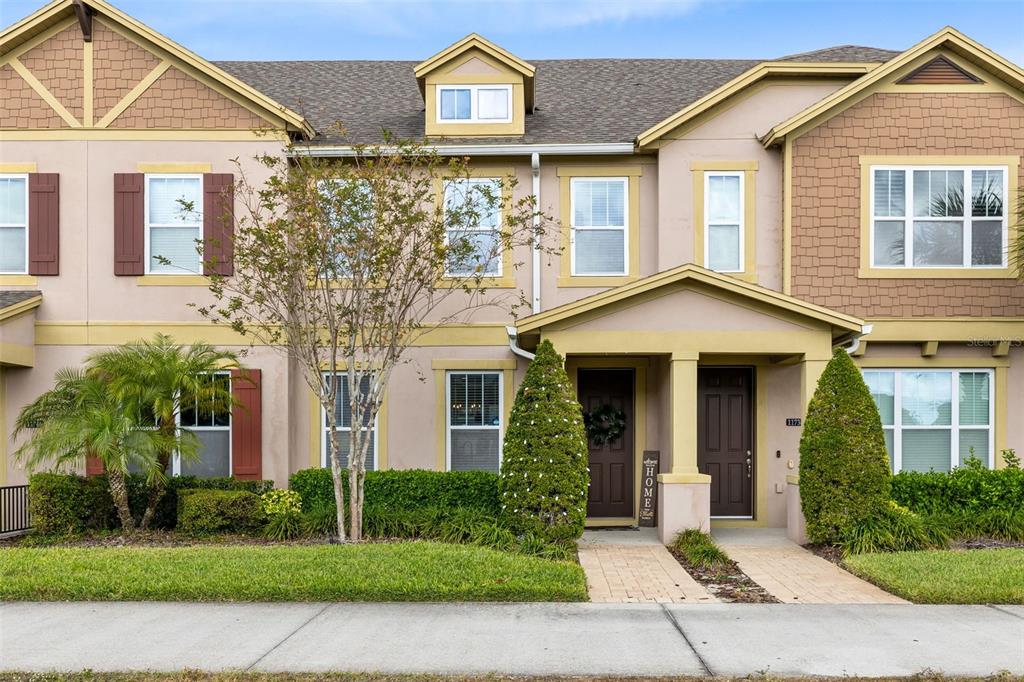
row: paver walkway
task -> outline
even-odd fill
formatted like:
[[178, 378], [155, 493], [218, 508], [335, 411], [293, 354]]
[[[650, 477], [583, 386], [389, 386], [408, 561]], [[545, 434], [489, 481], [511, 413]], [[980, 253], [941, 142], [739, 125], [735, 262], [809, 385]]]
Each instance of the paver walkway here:
[[787, 538], [784, 529], [758, 528], [754, 529], [713, 529], [712, 534], [716, 542], [739, 566], [746, 575], [783, 603], [830, 604], [905, 604], [909, 603], [843, 570], [833, 563], [806, 550]]
[[601, 603], [631, 603], [642, 602], [665, 603], [710, 603], [719, 601], [690, 576], [660, 542], [654, 529], [587, 530], [579, 544], [579, 561], [585, 572], [591, 601]]

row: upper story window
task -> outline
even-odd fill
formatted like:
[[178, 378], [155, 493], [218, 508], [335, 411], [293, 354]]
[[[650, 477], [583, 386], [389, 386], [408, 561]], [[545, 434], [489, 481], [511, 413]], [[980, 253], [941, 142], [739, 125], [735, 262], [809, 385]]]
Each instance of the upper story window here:
[[437, 85], [438, 121], [446, 123], [506, 123], [512, 120], [511, 111], [512, 85]]
[[1007, 266], [1007, 167], [905, 166], [873, 166], [871, 188], [871, 264], [880, 268], [1000, 268]]
[[495, 178], [470, 178], [445, 181], [444, 198], [446, 208], [457, 209], [468, 218], [475, 218], [475, 225], [460, 224], [460, 229], [448, 229], [447, 237], [452, 256], [446, 268], [446, 275], [465, 277], [481, 275], [498, 277], [502, 275], [502, 264], [500, 256], [500, 241], [501, 215], [500, 204], [502, 188], [500, 179]]
[[994, 382], [992, 369], [947, 370], [886, 369], [863, 371], [864, 378], [879, 410], [892, 471], [948, 471], [954, 467], [963, 465], [972, 454], [988, 467], [993, 467]]
[[570, 184], [571, 202], [571, 275], [622, 276], [627, 274], [628, 252], [628, 177], [577, 178], [573, 177]]
[[28, 174], [1, 174], [0, 179], [0, 274], [26, 274], [28, 265]]
[[197, 248], [197, 240], [201, 239], [203, 227], [202, 210], [202, 174], [147, 174], [145, 178], [145, 224], [147, 273], [168, 274], [202, 273], [201, 258]]
[[704, 211], [704, 261], [710, 269], [722, 272], [740, 272], [744, 270], [745, 256], [744, 252], [745, 238], [744, 211], [744, 172], [719, 172], [705, 172]]

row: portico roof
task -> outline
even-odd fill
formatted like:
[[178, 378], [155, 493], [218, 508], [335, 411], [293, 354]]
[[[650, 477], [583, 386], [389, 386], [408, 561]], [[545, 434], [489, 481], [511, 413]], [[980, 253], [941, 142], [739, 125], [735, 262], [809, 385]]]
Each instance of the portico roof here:
[[516, 327], [519, 334], [524, 335], [557, 325], [562, 326], [567, 322], [610, 306], [629, 305], [630, 300], [666, 288], [679, 288], [680, 284], [712, 290], [737, 298], [757, 309], [783, 312], [789, 317], [796, 317], [827, 324], [832, 330], [833, 338], [863, 333], [865, 323], [861, 319], [778, 292], [691, 264], [686, 264], [638, 280], [519, 320]]

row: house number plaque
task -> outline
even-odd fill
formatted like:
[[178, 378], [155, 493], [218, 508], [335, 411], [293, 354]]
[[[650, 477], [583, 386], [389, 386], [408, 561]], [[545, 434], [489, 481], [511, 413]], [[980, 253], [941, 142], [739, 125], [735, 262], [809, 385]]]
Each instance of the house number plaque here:
[[657, 476], [659, 471], [660, 451], [644, 451], [642, 461], [639, 520], [639, 527], [654, 527], [656, 523], [657, 497]]

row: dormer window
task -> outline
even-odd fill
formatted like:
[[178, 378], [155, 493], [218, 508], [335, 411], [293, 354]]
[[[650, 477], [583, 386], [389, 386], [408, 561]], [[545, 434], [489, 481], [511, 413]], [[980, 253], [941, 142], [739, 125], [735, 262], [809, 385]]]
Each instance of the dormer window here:
[[455, 86], [437, 85], [438, 120], [447, 123], [479, 123], [483, 122], [498, 123], [506, 123], [512, 120], [511, 113], [512, 85], [487, 85], [461, 85]]

